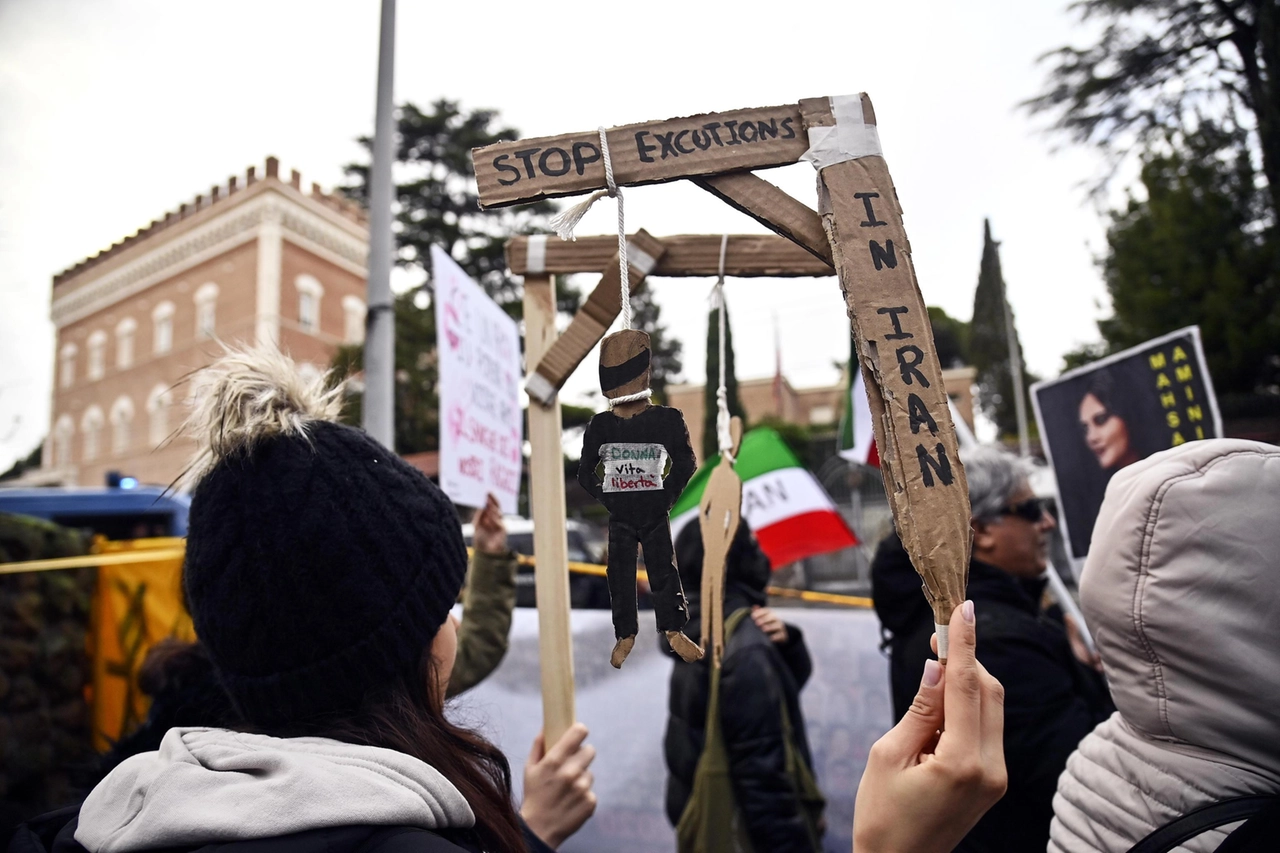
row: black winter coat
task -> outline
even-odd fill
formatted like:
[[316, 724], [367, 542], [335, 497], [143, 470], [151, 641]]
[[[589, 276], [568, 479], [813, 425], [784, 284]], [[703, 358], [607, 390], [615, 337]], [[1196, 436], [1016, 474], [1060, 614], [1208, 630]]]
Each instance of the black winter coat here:
[[[976, 603], [977, 658], [1005, 688], [1004, 746], [1008, 776], [1008, 792], [979, 822], [955, 850], [970, 853], [1042, 851], [1047, 847], [1057, 780], [1080, 740], [1114, 711], [1103, 678], [1074, 659], [1063, 624], [1040, 610], [1044, 581], [1023, 581], [975, 559], [971, 562], [967, 596]], [[889, 637], [891, 684], [896, 719], [901, 719], [917, 693], [926, 660], [932, 657], [933, 616], [920, 589], [920, 581], [895, 535], [881, 542], [872, 565], [872, 587], [876, 610]]]
[[[773, 643], [750, 618], [744, 619], [727, 643], [722, 664], [720, 704], [722, 730], [730, 763], [736, 801], [756, 849], [782, 853], [812, 850], [810, 836], [786, 768], [781, 703], [785, 701], [799, 750], [811, 768], [812, 762], [798, 696], [813, 668], [800, 628], [788, 624], [788, 641], [781, 645]], [[705, 725], [709, 693], [710, 664], [706, 658], [694, 663], [676, 662], [670, 681], [669, 712], [664, 748], [669, 773], [666, 794], [667, 814], [673, 826], [678, 822], [690, 796], [696, 765], [705, 745]], [[733, 595], [732, 586], [726, 592], [725, 616], [750, 603], [746, 598]], [[698, 636], [695, 620], [690, 636]]]
[[[635, 524], [665, 517], [695, 472], [697, 465], [685, 422], [679, 410], [664, 406], [651, 406], [631, 418], [622, 418], [609, 411], [598, 413], [590, 421], [584, 434], [583, 449], [579, 464], [578, 481], [587, 492], [620, 519]], [[663, 489], [654, 491], [616, 492], [606, 491], [597, 475], [601, 446], [612, 442], [657, 444], [665, 447], [671, 465], [663, 480]]]

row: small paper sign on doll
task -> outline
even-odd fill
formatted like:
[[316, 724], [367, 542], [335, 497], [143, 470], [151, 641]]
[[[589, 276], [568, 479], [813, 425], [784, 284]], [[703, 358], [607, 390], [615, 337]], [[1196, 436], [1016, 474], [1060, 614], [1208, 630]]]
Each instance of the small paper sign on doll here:
[[688, 609], [675, 560], [668, 513], [696, 470], [696, 460], [682, 414], [674, 408], [650, 404], [651, 344], [647, 332], [624, 329], [605, 338], [601, 345], [600, 376], [602, 394], [609, 400], [610, 410], [594, 416], [586, 429], [578, 476], [580, 484], [609, 510], [609, 547], [607, 572], [616, 642], [610, 663], [619, 669], [633, 647], [638, 629], [636, 583], [638, 548], [643, 547], [658, 628], [666, 636], [672, 648], [687, 662], [701, 658], [702, 650], [681, 632], [688, 620]]

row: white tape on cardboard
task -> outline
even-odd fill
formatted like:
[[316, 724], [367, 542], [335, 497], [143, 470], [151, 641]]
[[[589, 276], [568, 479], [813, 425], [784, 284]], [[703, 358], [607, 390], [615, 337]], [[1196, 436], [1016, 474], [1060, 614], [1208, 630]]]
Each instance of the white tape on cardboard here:
[[545, 272], [547, 235], [530, 235], [527, 239], [527, 249], [526, 274], [541, 274]]
[[529, 395], [545, 405], [549, 404], [556, 395], [556, 389], [547, 378], [535, 371], [526, 380], [525, 389]]
[[935, 631], [938, 643], [938, 657], [940, 661], [946, 661], [948, 656], [949, 640], [949, 625], [944, 625], [935, 623]]
[[830, 97], [832, 112], [836, 122], [834, 126], [813, 127], [808, 130], [810, 147], [800, 159], [810, 162], [819, 169], [858, 158], [882, 154], [877, 126], [865, 123], [863, 112], [862, 94]]
[[635, 269], [643, 276], [648, 276], [656, 266], [657, 259], [643, 250], [630, 241], [627, 244], [628, 262], [629, 266]]

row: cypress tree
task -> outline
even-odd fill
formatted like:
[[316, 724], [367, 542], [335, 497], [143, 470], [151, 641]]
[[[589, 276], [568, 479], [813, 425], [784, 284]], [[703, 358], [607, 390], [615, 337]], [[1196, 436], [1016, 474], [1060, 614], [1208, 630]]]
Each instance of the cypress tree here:
[[[1006, 295], [998, 251], [999, 244], [992, 239], [989, 221], [984, 219], [984, 247], [977, 286], [975, 291], [973, 315], [970, 325], [968, 352], [973, 365], [977, 370], [980, 406], [985, 415], [995, 422], [1000, 437], [1017, 436], [1018, 431], [1009, 346], [1010, 337], [1005, 314]], [[1013, 339], [1018, 348], [1021, 363], [1025, 364], [1014, 324]], [[1034, 380], [1023, 368], [1024, 390]]]

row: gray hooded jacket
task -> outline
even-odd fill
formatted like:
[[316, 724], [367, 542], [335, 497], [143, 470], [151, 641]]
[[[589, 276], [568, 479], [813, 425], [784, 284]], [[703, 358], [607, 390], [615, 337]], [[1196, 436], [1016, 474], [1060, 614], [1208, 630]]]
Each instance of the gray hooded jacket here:
[[311, 737], [285, 739], [220, 729], [172, 728], [165, 736], [158, 752], [141, 753], [122, 762], [90, 794], [81, 808], [74, 839], [90, 853], [127, 853], [146, 849], [194, 847], [210, 843], [275, 837], [314, 829], [352, 825], [421, 827], [427, 829], [468, 828], [475, 824], [474, 812], [454, 785], [422, 760], [392, 750]]
[[[1193, 442], [1153, 455], [1118, 472], [1108, 485], [1080, 585], [1083, 611], [1097, 642], [1118, 712], [1083, 739], [1058, 781], [1049, 853], [1123, 852], [1152, 831], [1198, 807], [1233, 796], [1280, 793], [1280, 446], [1225, 439]], [[1207, 832], [1176, 850], [1203, 853], [1214, 850], [1228, 834], [1220, 829]]]

